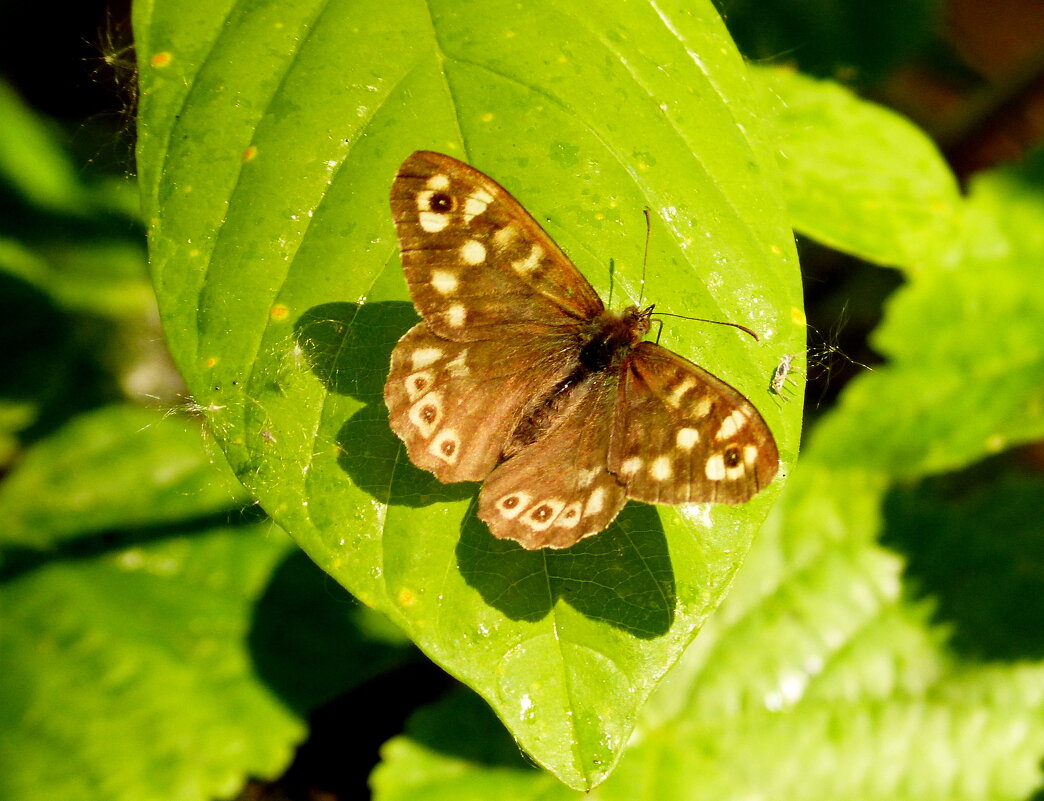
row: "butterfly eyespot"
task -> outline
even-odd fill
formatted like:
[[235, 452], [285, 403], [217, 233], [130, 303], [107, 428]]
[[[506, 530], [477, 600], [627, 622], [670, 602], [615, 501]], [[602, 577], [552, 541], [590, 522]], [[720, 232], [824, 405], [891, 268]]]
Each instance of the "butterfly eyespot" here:
[[741, 455], [738, 448], [734, 446], [729, 446], [724, 452], [723, 457], [725, 466], [729, 468], [735, 467], [741, 463], [742, 461]]
[[551, 500], [541, 502], [535, 507], [522, 516], [522, 521], [534, 531], [541, 531], [545, 530], [551, 526], [557, 516], [564, 506], [564, 502], [560, 500]]
[[446, 430], [437, 436], [428, 448], [428, 452], [432, 455], [448, 464], [455, 464], [459, 455], [459, 437], [454, 430]]
[[417, 428], [424, 438], [432, 436], [441, 422], [442, 414], [441, 399], [437, 393], [428, 393], [414, 404], [409, 410], [409, 419]]
[[529, 502], [530, 497], [524, 493], [514, 493], [503, 498], [497, 503], [497, 507], [502, 517], [509, 520], [518, 516]]
[[553, 514], [553, 509], [545, 504], [538, 507], [532, 514], [533, 519], [537, 522], [546, 522]]
[[444, 214], [452, 211], [454, 206], [453, 198], [449, 195], [443, 192], [435, 192], [430, 197], [428, 201], [428, 206], [431, 211]]

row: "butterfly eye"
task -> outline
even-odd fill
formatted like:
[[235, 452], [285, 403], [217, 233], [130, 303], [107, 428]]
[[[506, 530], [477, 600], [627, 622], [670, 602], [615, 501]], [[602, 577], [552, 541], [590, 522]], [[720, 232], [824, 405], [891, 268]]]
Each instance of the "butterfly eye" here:
[[442, 192], [437, 192], [432, 194], [429, 200], [429, 207], [431, 211], [442, 213], [447, 213], [453, 210], [453, 200], [451, 196]]

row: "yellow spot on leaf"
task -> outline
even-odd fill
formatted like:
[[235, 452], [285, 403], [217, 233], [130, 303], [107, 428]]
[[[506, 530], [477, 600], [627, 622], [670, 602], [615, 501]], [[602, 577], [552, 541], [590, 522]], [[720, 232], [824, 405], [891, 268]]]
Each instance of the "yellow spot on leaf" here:
[[167, 67], [172, 61], [172, 56], [170, 52], [162, 51], [153, 55], [150, 61], [151, 66], [158, 68]]
[[242, 156], [242, 161], [247, 162], [252, 161], [256, 156], [258, 151], [256, 146], [250, 145], [244, 152]]
[[289, 308], [284, 304], [274, 304], [270, 311], [270, 318], [274, 321], [284, 321], [289, 315]]

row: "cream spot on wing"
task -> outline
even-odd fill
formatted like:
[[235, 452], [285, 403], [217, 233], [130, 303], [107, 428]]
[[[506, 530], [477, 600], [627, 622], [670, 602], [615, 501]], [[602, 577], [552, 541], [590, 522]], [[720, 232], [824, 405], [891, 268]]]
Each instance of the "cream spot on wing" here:
[[555, 499], [537, 501], [519, 520], [534, 531], [543, 531], [550, 527], [565, 504], [563, 500]]
[[726, 472], [723, 456], [719, 453], [711, 456], [707, 461], [705, 467], [705, 474], [710, 481], [719, 481], [725, 478]]
[[465, 362], [467, 353], [467, 349], [463, 349], [455, 358], [446, 364], [446, 368], [452, 377], [457, 378], [463, 378], [468, 376], [470, 372], [469, 368]]
[[443, 357], [443, 353], [441, 349], [434, 347], [428, 347], [426, 348], [419, 348], [411, 354], [412, 367], [416, 371], [424, 368], [434, 363]]
[[426, 191], [417, 192], [416, 199], [417, 210], [423, 212], [430, 209], [430, 201], [436, 192]]
[[460, 439], [457, 433], [453, 429], [448, 429], [439, 433], [432, 441], [428, 448], [429, 453], [449, 464], [454, 464], [458, 460], [460, 448]]
[[493, 200], [493, 196], [483, 189], [478, 189], [470, 196], [465, 200], [464, 209], [464, 218], [466, 223], [470, 223], [475, 216], [482, 214]]
[[493, 242], [495, 249], [503, 251], [508, 248], [511, 244], [519, 235], [518, 229], [511, 223], [496, 231], [493, 236]]
[[476, 240], [470, 240], [461, 247], [460, 254], [462, 259], [466, 264], [473, 265], [481, 264], [486, 259], [486, 248], [482, 243]]
[[758, 448], [754, 445], [748, 445], [744, 447], [743, 455], [744, 463], [749, 466], [754, 464], [757, 458]]
[[718, 441], [732, 438], [746, 423], [748, 418], [747, 414], [740, 409], [736, 409], [723, 421], [715, 437]]
[[408, 415], [410, 421], [416, 426], [422, 437], [426, 439], [432, 436], [442, 419], [442, 408], [441, 399], [438, 393], [429, 392], [414, 403], [410, 408]]
[[692, 449], [699, 440], [699, 434], [698, 429], [686, 427], [678, 430], [676, 437], [676, 441], [677, 447], [687, 451]]
[[571, 529], [576, 527], [582, 518], [582, 504], [579, 502], [573, 502], [564, 508], [557, 517], [554, 524], [557, 527]]
[[452, 327], [459, 328], [463, 326], [466, 320], [467, 315], [466, 308], [461, 304], [452, 304], [447, 310], [445, 314], [447, 323]]
[[664, 481], [670, 478], [673, 473], [673, 469], [669, 457], [665, 456], [661, 456], [654, 460], [651, 465], [649, 470], [651, 477], [658, 481]]
[[502, 497], [496, 504], [496, 508], [505, 519], [513, 519], [528, 506], [531, 496], [523, 492], [515, 492]]
[[605, 490], [602, 486], [594, 490], [588, 499], [584, 512], [585, 517], [599, 513], [604, 509], [605, 503]]
[[578, 471], [577, 485], [582, 488], [590, 486], [598, 475], [603, 472], [601, 468], [596, 467], [589, 470], [582, 470]]
[[687, 392], [696, 386], [696, 380], [691, 377], [686, 377], [682, 382], [676, 385], [667, 399], [667, 403], [676, 409], [680, 406], [684, 396]]
[[530, 252], [526, 258], [517, 260], [512, 263], [513, 268], [518, 272], [524, 274], [528, 273], [536, 269], [539, 265], [544, 254], [543, 248], [535, 243], [531, 248]]
[[634, 475], [642, 466], [642, 459], [636, 456], [626, 459], [620, 466], [620, 473], [626, 476]]
[[431, 284], [436, 291], [443, 295], [447, 295], [455, 291], [459, 287], [459, 282], [455, 274], [449, 270], [432, 270]]
[[687, 414], [690, 419], [694, 421], [701, 419], [707, 415], [711, 410], [713, 403], [711, 396], [705, 394], [689, 408]]
[[746, 468], [742, 462], [735, 466], [726, 468], [726, 478], [730, 480], [734, 480], [742, 477], [745, 473]]
[[431, 190], [446, 190], [450, 185], [450, 179], [444, 174], [435, 174], [425, 183]]
[[404, 382], [408, 398], [412, 402], [429, 390], [434, 382], [433, 372], [425, 370], [412, 373], [406, 378]]
[[449, 223], [449, 216], [429, 211], [421, 211], [419, 215], [419, 222], [422, 229], [428, 233], [436, 233], [441, 231], [446, 228]]

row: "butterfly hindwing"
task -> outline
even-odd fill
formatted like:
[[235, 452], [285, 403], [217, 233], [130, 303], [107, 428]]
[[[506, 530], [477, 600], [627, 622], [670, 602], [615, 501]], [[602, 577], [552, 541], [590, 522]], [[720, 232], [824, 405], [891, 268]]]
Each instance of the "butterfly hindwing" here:
[[545, 547], [564, 548], [605, 529], [615, 518], [626, 501], [625, 489], [608, 470], [609, 427], [591, 423], [611, 417], [617, 381], [613, 375], [603, 373], [592, 376], [563, 396], [563, 403], [548, 420], [549, 427], [496, 468], [483, 485], [479, 498], [479, 515], [496, 537], [516, 540], [528, 549]]
[[609, 459], [610, 469], [626, 484], [628, 497], [647, 502], [672, 504], [706, 502], [737, 504], [747, 501], [770, 482], [778, 468], [778, 454], [773, 437], [757, 409], [738, 391], [693, 363], [651, 342], [640, 342], [623, 361], [612, 427], [613, 431]]
[[393, 183], [391, 201], [404, 270], [414, 305], [436, 335], [459, 341], [545, 335], [551, 330], [566, 328], [603, 310], [603, 304], [594, 289], [554, 242], [516, 200], [496, 182], [466, 164], [441, 154], [419, 151], [404, 160]]
[[406, 445], [410, 460], [417, 466], [430, 471], [444, 483], [486, 478], [500, 459], [518, 423], [533, 402], [533, 394], [547, 394], [562, 377], [562, 368], [556, 369], [548, 354], [530, 348], [486, 341], [457, 342], [436, 336], [422, 321], [401, 338], [393, 351], [391, 368], [384, 392], [391, 428]]

